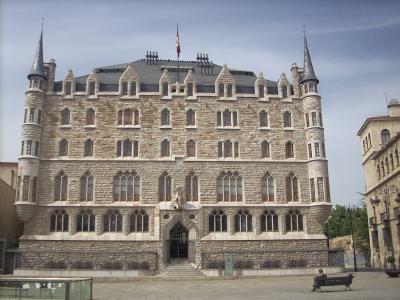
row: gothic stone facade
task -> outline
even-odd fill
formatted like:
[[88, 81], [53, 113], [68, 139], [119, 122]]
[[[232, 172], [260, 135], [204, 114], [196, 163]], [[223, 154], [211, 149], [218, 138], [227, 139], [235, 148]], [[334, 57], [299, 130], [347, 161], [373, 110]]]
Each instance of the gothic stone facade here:
[[305, 68], [298, 68], [294, 63], [291, 69], [292, 83], [283, 74], [277, 83], [264, 79], [262, 74], [255, 76], [253, 72], [235, 70], [209, 62], [205, 55], [199, 55], [196, 61], [180, 61], [161, 60], [152, 52], [144, 59], [126, 64], [97, 68], [87, 76], [75, 77], [70, 70], [64, 80], [55, 82], [55, 60], [43, 64], [41, 40], [32, 70], [28, 77], [30, 82], [26, 95], [21, 154], [19, 161], [17, 199], [18, 218], [26, 223], [19, 247], [25, 252], [24, 267], [89, 268], [139, 268], [162, 269], [174, 257], [183, 257], [203, 268], [222, 268], [224, 253], [234, 253], [235, 267], [264, 267], [315, 266], [327, 263], [326, 238], [323, 234], [323, 225], [331, 209], [320, 97], [317, 92], [317, 82], [307, 48], [305, 55]]

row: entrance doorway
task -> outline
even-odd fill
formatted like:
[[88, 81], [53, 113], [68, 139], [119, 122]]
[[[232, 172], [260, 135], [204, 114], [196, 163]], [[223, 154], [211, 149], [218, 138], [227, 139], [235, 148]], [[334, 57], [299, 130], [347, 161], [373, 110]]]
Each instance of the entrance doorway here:
[[170, 234], [170, 247], [169, 251], [170, 255], [170, 259], [187, 259], [188, 257], [188, 232], [184, 226], [180, 223], [178, 223], [171, 229]]

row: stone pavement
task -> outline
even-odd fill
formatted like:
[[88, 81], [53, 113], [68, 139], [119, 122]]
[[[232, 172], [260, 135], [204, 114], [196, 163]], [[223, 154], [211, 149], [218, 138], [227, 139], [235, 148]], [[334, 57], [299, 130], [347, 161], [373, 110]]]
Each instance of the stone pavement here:
[[125, 282], [93, 283], [93, 300], [118, 300], [131, 299], [138, 300], [189, 299], [199, 300], [224, 299], [234, 300], [281, 299], [301, 300], [306, 299], [334, 299], [391, 300], [400, 300], [400, 278], [389, 278], [382, 272], [362, 272], [360, 273], [353, 273], [355, 276], [352, 287], [352, 291], [344, 291], [344, 286], [330, 287], [323, 287], [321, 292], [312, 293], [313, 276], [298, 276], [254, 278], [226, 280], [170, 281], [144, 280]]

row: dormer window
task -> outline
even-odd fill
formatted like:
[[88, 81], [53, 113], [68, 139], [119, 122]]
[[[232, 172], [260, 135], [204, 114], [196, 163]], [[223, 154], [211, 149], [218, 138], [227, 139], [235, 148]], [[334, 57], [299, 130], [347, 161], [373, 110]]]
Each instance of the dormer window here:
[[30, 80], [30, 88], [42, 89], [42, 80], [39, 78], [34, 78]]
[[136, 83], [135, 81], [131, 81], [130, 84], [130, 95], [132, 96], [136, 95]]
[[228, 84], [227, 87], [227, 97], [232, 97], [233, 95], [233, 88], [232, 84]]
[[381, 132], [381, 139], [382, 145], [385, 145], [390, 139], [390, 134], [389, 130], [385, 129], [384, 128]]
[[192, 83], [188, 83], [187, 86], [187, 96], [191, 97], [192, 95], [193, 97], [193, 85]]
[[72, 93], [72, 83], [69, 81], [65, 83], [65, 94], [66, 96], [70, 96]]
[[124, 81], [126, 82], [122, 82], [122, 96], [127, 96], [128, 94], [128, 82]]
[[90, 96], [95, 95], [95, 91], [96, 83], [95, 81], [90, 81], [89, 84], [89, 89], [88, 91]]
[[265, 94], [264, 89], [264, 84], [263, 86], [262, 84], [258, 86], [259, 96], [259, 98], [264, 98]]
[[224, 97], [224, 86], [223, 84], [219, 84], [218, 87], [218, 96], [220, 97]]
[[163, 82], [162, 85], [162, 95], [164, 96], [168, 96], [169, 94], [168, 88], [169, 88], [168, 82]]
[[282, 98], [285, 99], [288, 97], [287, 88], [286, 84], [285, 86], [284, 84], [281, 88], [282, 94]]
[[290, 113], [286, 111], [283, 115], [283, 120], [284, 126], [285, 128], [289, 128], [292, 127], [291, 116], [291, 114]]

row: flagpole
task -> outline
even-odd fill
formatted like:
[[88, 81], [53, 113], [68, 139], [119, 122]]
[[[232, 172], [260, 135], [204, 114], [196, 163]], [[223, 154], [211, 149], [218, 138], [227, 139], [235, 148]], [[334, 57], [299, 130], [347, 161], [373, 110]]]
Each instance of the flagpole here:
[[[178, 23], [177, 26], [177, 46], [176, 44], [177, 48], [177, 61], [178, 63], [177, 78], [178, 83], [180, 80], [180, 64], [179, 55], [180, 49], [178, 50], [178, 46], [180, 48], [179, 33], [178, 30]], [[180, 87], [177, 87], [177, 91], [179, 88]]]

